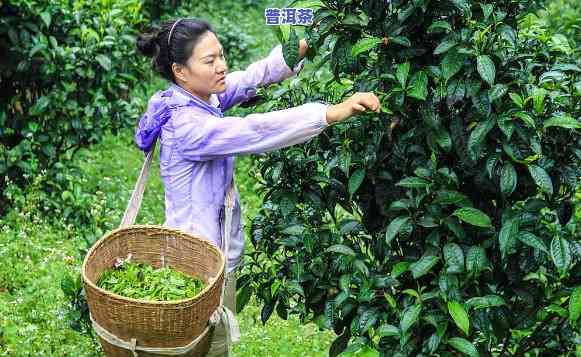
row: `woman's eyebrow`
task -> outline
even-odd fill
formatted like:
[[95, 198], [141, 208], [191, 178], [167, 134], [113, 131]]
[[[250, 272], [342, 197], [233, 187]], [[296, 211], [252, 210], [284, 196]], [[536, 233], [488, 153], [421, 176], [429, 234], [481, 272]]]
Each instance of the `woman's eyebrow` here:
[[[206, 58], [207, 57], [214, 57], [218, 56], [217, 54], [213, 53], [211, 54], [209, 54], [202, 57], [202, 59]], [[223, 52], [223, 48], [221, 48], [219, 52]]]

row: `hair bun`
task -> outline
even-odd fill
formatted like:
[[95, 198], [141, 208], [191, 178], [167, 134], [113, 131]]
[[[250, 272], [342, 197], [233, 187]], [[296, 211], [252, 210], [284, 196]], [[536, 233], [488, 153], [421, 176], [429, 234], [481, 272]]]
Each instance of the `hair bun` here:
[[157, 53], [158, 49], [157, 38], [157, 34], [145, 33], [147, 34], [140, 34], [137, 39], [136, 44], [138, 49], [140, 53], [148, 57], [154, 57]]

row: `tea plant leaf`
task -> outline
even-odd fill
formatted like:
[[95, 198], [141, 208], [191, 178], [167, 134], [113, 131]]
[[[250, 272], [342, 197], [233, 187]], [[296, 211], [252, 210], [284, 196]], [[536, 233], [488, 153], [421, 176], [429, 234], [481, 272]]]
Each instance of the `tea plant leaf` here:
[[454, 75], [459, 72], [463, 65], [465, 58], [465, 56], [461, 54], [454, 50], [452, 50], [447, 52], [447, 53], [440, 64], [441, 73], [443, 78], [446, 80], [450, 79]]
[[349, 179], [348, 186], [349, 194], [352, 195], [355, 193], [360, 186], [363, 181], [365, 177], [365, 170], [363, 169], [357, 169], [357, 170], [353, 172], [352, 176]]
[[571, 250], [568, 241], [561, 237], [556, 236], [552, 240], [550, 250], [552, 259], [555, 265], [560, 272], [564, 273], [568, 271], [572, 262]]
[[369, 37], [371, 38], [365, 38], [361, 39], [354, 44], [351, 50], [352, 52], [352, 56], [355, 57], [360, 54], [368, 51], [372, 49], [382, 42], [382, 38], [373, 37]]
[[527, 245], [531, 247], [539, 250], [546, 253], [546, 254], [550, 254], [548, 249], [544, 242], [538, 237], [535, 235], [529, 232], [522, 232], [518, 234], [518, 240]]
[[391, 242], [397, 235], [401, 229], [405, 224], [407, 224], [410, 219], [409, 217], [405, 217], [401, 216], [403, 217], [398, 217], [391, 221], [389, 225], [386, 230], [385, 237], [386, 243], [389, 245]]
[[426, 72], [420, 71], [414, 74], [410, 82], [410, 89], [408, 92], [408, 96], [421, 100], [425, 100], [427, 96], [428, 92], [427, 85], [428, 87], [428, 78]]
[[463, 338], [457, 337], [453, 337], [448, 340], [448, 344], [451, 346], [455, 349], [464, 354], [471, 357], [479, 357], [479, 354], [477, 350], [472, 343], [471, 343], [467, 340]]
[[581, 286], [577, 286], [572, 292], [570, 297], [569, 304], [569, 319], [571, 323], [573, 326], [581, 315]]
[[535, 165], [529, 165], [528, 168], [531, 176], [537, 185], [541, 190], [549, 195], [553, 195], [553, 186], [552, 181], [550, 177], [546, 171], [542, 167]]
[[356, 255], [355, 251], [349, 247], [345, 245], [340, 244], [336, 244], [331, 246], [326, 249], [326, 252], [332, 252], [355, 257]]
[[402, 88], [406, 88], [406, 83], [410, 68], [410, 63], [408, 62], [404, 62], [406, 63], [399, 64], [397, 65], [396, 72], [396, 77]]
[[497, 295], [487, 295], [480, 297], [473, 297], [466, 301], [466, 306], [470, 309], [482, 309], [492, 307], [497, 307], [501, 306], [506, 305], [506, 303], [503, 298]]
[[400, 323], [400, 328], [403, 334], [404, 333], [406, 332], [418, 321], [419, 315], [422, 309], [422, 305], [414, 305], [412, 306], [407, 308], [403, 313]]
[[458, 244], [454, 243], [449, 243], [444, 246], [443, 251], [444, 258], [446, 262], [447, 268], [446, 273], [460, 273], [464, 271], [464, 255], [462, 249]]
[[554, 116], [544, 122], [543, 127], [545, 129], [551, 127], [558, 127], [570, 129], [581, 129], [581, 121], [577, 120], [572, 117], [568, 115], [561, 115], [559, 116]]
[[293, 69], [299, 61], [299, 39], [293, 27], [292, 29], [291, 27], [289, 37], [287, 42], [283, 43], [282, 47], [283, 57], [285, 61], [289, 68]]
[[429, 181], [422, 178], [414, 177], [408, 177], [399, 181], [396, 185], [399, 186], [407, 188], [424, 188], [428, 186], [430, 182]]
[[504, 222], [498, 235], [499, 245], [501, 253], [503, 259], [507, 257], [507, 256], [515, 246], [515, 243], [517, 239], [519, 227], [518, 220], [516, 219], [509, 219]]
[[483, 80], [487, 82], [488, 84], [493, 85], [495, 79], [496, 71], [494, 63], [489, 56], [485, 55], [481, 55], [477, 57], [477, 68], [478, 72]]
[[464, 308], [462, 304], [452, 300], [448, 301], [448, 310], [451, 316], [456, 324], [464, 333], [464, 334], [469, 335], [470, 324], [468, 315]]
[[501, 171], [500, 180], [500, 185], [501, 193], [506, 196], [510, 196], [516, 188], [517, 184], [517, 173], [513, 165], [508, 161], [506, 161], [503, 166]]
[[413, 273], [412, 274], [415, 280], [426, 274], [438, 263], [440, 257], [434, 256], [424, 255], [417, 261], [409, 266], [409, 270]]
[[475, 208], [467, 207], [456, 209], [452, 215], [457, 217], [461, 220], [469, 224], [480, 227], [491, 227], [491, 221], [490, 217], [483, 212]]
[[444, 40], [436, 47], [433, 53], [436, 55], [438, 55], [446, 52], [457, 45], [457, 42], [453, 40]]

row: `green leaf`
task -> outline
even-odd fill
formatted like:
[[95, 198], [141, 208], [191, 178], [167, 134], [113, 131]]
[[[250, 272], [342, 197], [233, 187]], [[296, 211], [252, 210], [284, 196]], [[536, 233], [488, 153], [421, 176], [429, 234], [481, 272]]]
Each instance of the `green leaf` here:
[[401, 180], [397, 183], [396, 182], [396, 186], [399, 186], [407, 188], [423, 188], [427, 187], [430, 183], [429, 181], [422, 178], [414, 177], [408, 177]]
[[480, 227], [491, 227], [491, 221], [490, 217], [483, 212], [475, 208], [467, 207], [456, 209], [452, 215], [457, 217], [461, 220], [469, 224]]
[[467, 313], [462, 304], [455, 301], [450, 300], [448, 303], [448, 310], [453, 319], [456, 324], [464, 333], [467, 337], [470, 333], [470, 327], [469, 318]]
[[409, 268], [415, 280], [426, 274], [438, 263], [439, 257], [436, 256], [424, 255], [417, 261], [411, 264]]
[[391, 37], [390, 42], [393, 43], [398, 44], [405, 47], [409, 47], [411, 46], [411, 42], [410, 41], [407, 37], [401, 36], [396, 36], [392, 38]]
[[457, 73], [459, 72], [463, 65], [465, 59], [465, 55], [460, 54], [455, 50], [451, 50], [447, 52], [447, 53], [440, 64], [440, 67], [442, 75], [445, 80], [449, 79]]
[[537, 185], [541, 190], [549, 195], [553, 195], [553, 187], [551, 178], [545, 170], [539, 166], [535, 165], [529, 165], [528, 168], [531, 176]]
[[502, 84], [495, 84], [489, 91], [489, 95], [490, 101], [494, 101], [501, 98], [508, 92], [508, 88], [506, 85]]
[[446, 91], [446, 103], [448, 106], [452, 106], [456, 103], [464, 99], [466, 92], [466, 88], [465, 81], [461, 79], [453, 79], [448, 82], [448, 85]]
[[486, 4], [480, 3], [480, 6], [483, 12], [483, 15], [485, 20], [489, 18], [492, 13], [493, 9], [493, 5], [491, 4]]
[[513, 102], [514, 103], [521, 109], [522, 109], [524, 105], [522, 97], [519, 94], [510, 92], [512, 93], [509, 93], [509, 96]]
[[558, 116], [554, 116], [544, 122], [543, 127], [545, 129], [549, 127], [558, 127], [570, 129], [581, 129], [581, 121], [577, 120], [567, 114], [563, 114]]
[[446, 273], [460, 273], [464, 271], [464, 255], [462, 249], [458, 244], [454, 243], [448, 243], [443, 247], [443, 252], [444, 258], [446, 262], [447, 268]]
[[436, 129], [434, 129], [436, 130], [432, 133], [436, 142], [444, 151], [448, 152], [451, 150], [452, 144], [452, 140], [450, 135], [448, 131], [441, 127]]
[[283, 234], [291, 235], [295, 235], [298, 236], [303, 234], [305, 230], [304, 226], [296, 224], [288, 227], [283, 230], [282, 231]]
[[439, 55], [446, 52], [457, 45], [458, 44], [456, 41], [452, 40], [444, 40], [436, 47], [433, 53], [435, 54], [433, 55]]
[[468, 150], [473, 161], [478, 159], [478, 154], [480, 151], [480, 147], [485, 140], [486, 136], [492, 129], [495, 125], [495, 121], [491, 119], [478, 123], [476, 127], [471, 132], [468, 142]]
[[46, 12], [42, 12], [40, 15], [41, 18], [44, 23], [48, 29], [49, 25], [50, 27], [51, 21], [51, 17], [50, 13]]
[[398, 64], [396, 70], [396, 77], [402, 88], [406, 88], [406, 83], [409, 72], [410, 66], [410, 62], [405, 62], [407, 63]]
[[477, 273], [484, 270], [488, 265], [488, 260], [485, 249], [479, 246], [472, 246], [468, 251], [466, 257], [466, 267], [468, 271], [473, 273]]
[[399, 232], [404, 225], [407, 224], [410, 218], [401, 216], [394, 219], [389, 225], [386, 230], [385, 238], [388, 245], [390, 244], [392, 240], [396, 237]]
[[441, 190], [436, 192], [436, 197], [432, 203], [445, 205], [449, 204], [453, 204], [461, 206], [469, 206], [470, 202], [468, 198], [463, 194], [457, 191], [449, 190]]
[[514, 219], [507, 219], [502, 226], [498, 236], [500, 251], [503, 259], [505, 259], [511, 252], [514, 249], [518, 234], [519, 228], [519, 220], [512, 218]]
[[382, 324], [378, 330], [379, 337], [397, 336], [401, 335], [400, 334], [399, 328], [393, 325], [387, 324]]
[[422, 305], [413, 305], [415, 306], [408, 307], [403, 313], [403, 315], [400, 322], [400, 328], [402, 332], [403, 333], [408, 332], [406, 331], [410, 328], [418, 321], [419, 315], [422, 309]]
[[382, 42], [382, 39], [377, 37], [368, 37], [370, 38], [365, 38], [361, 39], [354, 44], [351, 50], [352, 52], [352, 56], [355, 57], [360, 54], [368, 51], [374, 48], [380, 43]]
[[448, 344], [451, 346], [455, 349], [464, 354], [471, 357], [479, 357], [479, 354], [477, 350], [472, 343], [471, 343], [467, 340], [463, 338], [457, 337], [453, 337], [448, 340]]
[[425, 100], [427, 96], [428, 92], [428, 78], [426, 72], [420, 71], [414, 74], [411, 79], [410, 84], [410, 88], [407, 95], [416, 99]]
[[354, 171], [348, 182], [348, 188], [350, 195], [353, 195], [357, 190], [359, 188], [365, 177], [365, 170], [363, 169], [356, 169], [358, 170]]
[[466, 302], [466, 306], [470, 309], [482, 309], [492, 307], [497, 307], [502, 306], [506, 304], [503, 298], [497, 295], [491, 295], [488, 295], [480, 297], [475, 297], [471, 298]]
[[506, 196], [510, 196], [516, 188], [517, 184], [517, 173], [513, 165], [508, 161], [506, 161], [503, 166], [501, 171], [500, 180], [500, 185], [501, 193]]
[[571, 325], [574, 325], [579, 317], [581, 316], [581, 286], [577, 286], [572, 292], [570, 297], [569, 304], [569, 320], [571, 321]]
[[527, 245], [531, 247], [539, 250], [544, 252], [548, 254], [550, 254], [548, 249], [544, 242], [538, 237], [535, 235], [529, 232], [520, 232], [518, 235], [518, 240]]
[[282, 47], [283, 57], [285, 61], [289, 68], [293, 69], [299, 61], [299, 42], [300, 42], [295, 30], [291, 26], [289, 37], [287, 42], [283, 43]]
[[452, 3], [461, 11], [463, 16], [466, 17], [470, 17], [472, 16], [471, 7], [471, 2], [468, 0], [451, 0]]
[[348, 178], [349, 176], [349, 171], [351, 164], [351, 152], [346, 150], [342, 150], [340, 153], [338, 158], [339, 162], [339, 167]]
[[111, 64], [112, 66], [111, 60], [109, 57], [102, 54], [100, 54], [95, 57], [95, 60], [107, 71], [111, 70]]
[[546, 96], [547, 92], [544, 88], [535, 88], [532, 95], [533, 99], [533, 105], [535, 112], [539, 115], [543, 113], [545, 108], [544, 104], [544, 100]]
[[492, 179], [493, 173], [496, 166], [500, 158], [500, 154], [491, 154], [487, 159], [485, 165], [487, 174], [490, 179]]
[[478, 72], [483, 80], [492, 85], [494, 84], [495, 76], [496, 72], [494, 63], [489, 56], [485, 55], [481, 55], [477, 57], [477, 68]]
[[535, 120], [527, 113], [522, 111], [514, 114], [517, 118], [521, 119], [526, 125], [532, 128], [535, 128], [536, 126]]
[[403, 261], [396, 264], [395, 265], [392, 269], [391, 273], [389, 274], [395, 279], [408, 270], [411, 263], [406, 261]]
[[428, 33], [432, 33], [438, 31], [436, 30], [441, 30], [452, 31], [452, 27], [451, 26], [448, 22], [444, 21], [436, 21], [430, 25], [427, 30]]
[[349, 247], [345, 245], [340, 244], [336, 244], [331, 246], [330, 246], [324, 251], [328, 252], [332, 252], [350, 256], [356, 256], [356, 253]]
[[551, 253], [551, 257], [554, 263], [558, 270], [562, 273], [566, 273], [569, 269], [571, 265], [572, 259], [570, 246], [568, 241], [561, 237], [558, 236], [553, 238], [550, 249]]

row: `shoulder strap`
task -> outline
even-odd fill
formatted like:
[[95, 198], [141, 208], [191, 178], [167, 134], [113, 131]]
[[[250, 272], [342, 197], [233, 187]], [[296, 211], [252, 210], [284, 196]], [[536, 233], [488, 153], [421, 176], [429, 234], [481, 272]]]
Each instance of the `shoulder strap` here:
[[[155, 140], [151, 149], [147, 154], [127, 207], [119, 227], [120, 228], [126, 227], [134, 224], [141, 205], [144, 192], [154, 154], [156, 148], [157, 140]], [[232, 219], [232, 213], [235, 197], [235, 188], [234, 179], [233, 179], [225, 196], [225, 227], [225, 237], [222, 248], [225, 253], [227, 260], [227, 254], [229, 247]]]
[[137, 215], [140, 209], [141, 204], [150, 168], [154, 153], [156, 148], [157, 140], [154, 140], [151, 150], [147, 154], [130, 199], [127, 207], [123, 217], [119, 226], [121, 228], [129, 226], [134, 224]]

